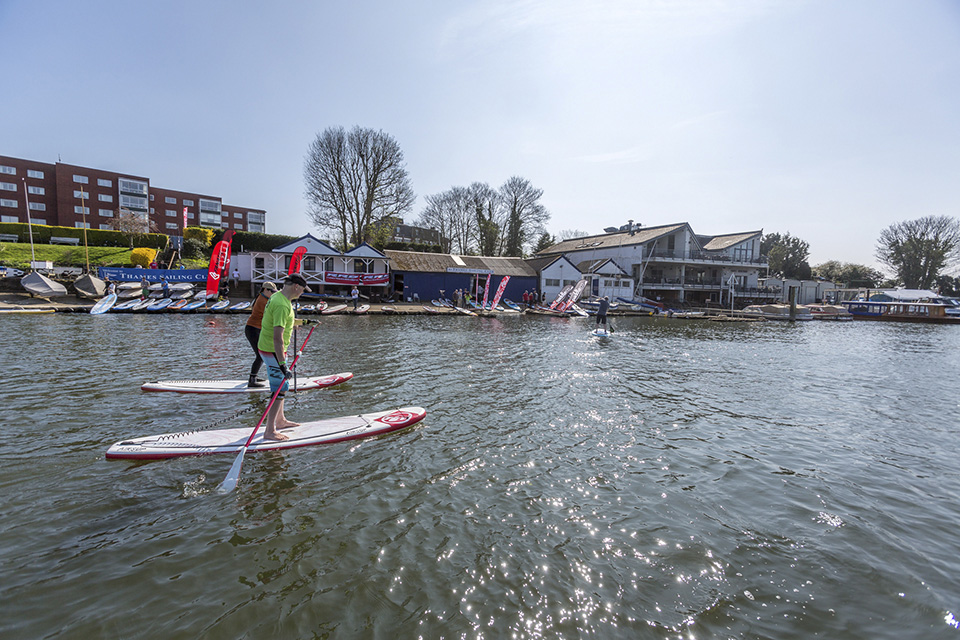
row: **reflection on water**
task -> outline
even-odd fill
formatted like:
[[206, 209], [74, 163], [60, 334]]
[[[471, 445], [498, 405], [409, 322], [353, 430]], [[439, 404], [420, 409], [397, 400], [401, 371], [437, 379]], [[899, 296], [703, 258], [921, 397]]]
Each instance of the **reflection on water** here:
[[250, 406], [233, 424], [253, 428], [267, 399], [141, 393], [139, 383], [159, 378], [246, 377], [249, 351], [238, 316], [54, 316], [4, 319], [9, 343], [1, 366], [9, 436], [0, 443], [4, 516], [0, 529], [3, 570], [1, 633], [6, 637], [412, 637], [847, 638], [956, 637], [956, 501], [960, 491], [956, 466], [956, 327], [823, 323], [724, 325], [697, 321], [617, 320], [613, 339], [592, 338], [585, 322], [541, 318], [325, 317], [304, 352], [304, 374], [354, 371], [354, 381], [332, 389], [303, 393], [287, 402], [291, 419], [337, 416], [411, 404], [426, 406], [429, 418], [412, 430], [368, 440], [246, 457], [240, 487], [228, 497], [216, 493], [232, 455], [136, 464], [103, 460], [106, 446], [124, 437], [201, 427]]

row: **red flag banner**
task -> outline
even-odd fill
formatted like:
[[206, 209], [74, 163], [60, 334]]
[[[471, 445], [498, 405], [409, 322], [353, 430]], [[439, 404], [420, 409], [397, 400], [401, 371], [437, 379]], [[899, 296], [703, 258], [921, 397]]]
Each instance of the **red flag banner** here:
[[300, 272], [303, 255], [307, 252], [307, 248], [303, 246], [298, 246], [295, 250], [291, 258], [288, 274], [295, 274]]
[[568, 297], [558, 308], [561, 311], [566, 311], [574, 304], [578, 301], [587, 283], [587, 280], [579, 280], [573, 290]]
[[185, 231], [188, 225], [188, 208], [185, 206], [183, 209], [183, 228]]
[[219, 289], [221, 277], [228, 260], [229, 248], [229, 242], [219, 241], [213, 251], [207, 273], [207, 280], [206, 293], [208, 298], [213, 298], [217, 296]]
[[504, 292], [507, 284], [510, 279], [510, 276], [504, 276], [500, 283], [496, 292], [493, 300], [491, 304], [491, 309], [495, 309], [499, 303]]
[[385, 285], [389, 283], [389, 274], [385, 273], [370, 274], [350, 273], [324, 272], [324, 282], [328, 284], [359, 285]]
[[484, 288], [483, 300], [481, 305], [483, 309], [487, 309], [487, 304], [489, 293], [490, 286], [490, 282], [493, 276], [487, 275], [486, 282]]

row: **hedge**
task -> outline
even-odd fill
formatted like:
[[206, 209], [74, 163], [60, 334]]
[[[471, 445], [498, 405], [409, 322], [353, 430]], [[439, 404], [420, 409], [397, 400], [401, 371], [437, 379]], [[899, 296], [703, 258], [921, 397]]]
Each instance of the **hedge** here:
[[156, 259], [157, 251], [152, 248], [141, 247], [133, 250], [130, 258], [132, 263], [143, 268], [148, 268], [152, 262]]
[[[50, 237], [70, 237], [79, 239], [83, 243], [84, 233], [82, 228], [32, 224], [33, 241], [37, 243], [50, 244]], [[87, 245], [92, 246], [116, 246], [120, 247], [129, 246], [130, 242], [127, 235], [118, 231], [94, 229], [87, 229], [86, 233]], [[166, 247], [170, 238], [164, 234], [151, 233], [135, 235], [133, 241], [134, 247], [150, 247], [156, 249], [162, 249]], [[16, 234], [22, 242], [29, 242], [29, 230], [31, 225], [24, 223], [0, 223], [0, 234]]]
[[[275, 248], [299, 239], [299, 236], [292, 236], [240, 231], [236, 231], [232, 240], [233, 253], [258, 251], [265, 252], [271, 251]], [[216, 232], [210, 244], [214, 244], [222, 239], [225, 230]]]

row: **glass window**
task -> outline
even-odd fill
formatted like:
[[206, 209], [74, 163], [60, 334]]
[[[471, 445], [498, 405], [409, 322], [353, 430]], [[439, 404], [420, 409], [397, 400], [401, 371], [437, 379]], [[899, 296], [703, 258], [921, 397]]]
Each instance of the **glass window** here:
[[194, 201], [190, 199], [184, 199], [183, 202], [184, 206], [194, 206]]
[[254, 260], [254, 265], [255, 269], [257, 269], [261, 270], [265, 268], [265, 259], [262, 257], [256, 257]]
[[115, 212], [111, 209], [105, 209], [101, 208], [100, 210], [99, 208], [99, 215], [103, 217], [113, 217]]
[[99, 194], [98, 197], [99, 201], [104, 202], [113, 202], [113, 196], [110, 194]]
[[165, 226], [167, 230], [168, 229], [178, 229], [178, 227], [177, 223], [175, 223], [167, 222]]
[[77, 183], [84, 184], [88, 184], [89, 180], [87, 176], [78, 175], [74, 174], [76, 175], [73, 175], [73, 181]]
[[15, 192], [17, 191], [17, 185], [14, 183], [0, 182], [0, 190], [10, 191]]
[[0, 174], [16, 175], [16, 168], [8, 166], [0, 165]]
[[98, 186], [107, 187], [112, 187], [112, 180], [99, 178], [97, 181]]
[[177, 202], [176, 198], [167, 196], [164, 200], [166, 204], [176, 204]]
[[147, 184], [145, 182], [129, 179], [120, 178], [118, 181], [118, 185], [120, 192], [143, 196], [145, 198], [148, 194]]
[[234, 213], [234, 218], [237, 219], [243, 219], [243, 213], [237, 212]]
[[223, 222], [221, 226], [226, 229], [229, 228], [229, 223], [227, 222]]
[[195, 218], [195, 217], [194, 213], [190, 212], [188, 212], [187, 217], [191, 220]]
[[45, 203], [38, 203], [30, 202], [29, 205], [30, 210], [39, 211], [45, 211], [46, 207]]
[[243, 225], [241, 224], [234, 224], [234, 229], [238, 230], [242, 230], [243, 229]]
[[45, 219], [39, 218], [33, 218], [31, 217], [32, 222], [35, 224], [46, 225], [47, 221]]
[[219, 214], [221, 211], [221, 203], [218, 201], [209, 200], [205, 199], [200, 199], [199, 204], [199, 208], [202, 213], [206, 212]]
[[260, 233], [264, 232], [264, 225], [250, 223], [249, 225], [248, 223], [248, 230], [251, 232], [255, 232]]
[[4, 216], [0, 216], [0, 222], [7, 223], [19, 223], [19, 217], [17, 216], [2, 215]]
[[0, 206], [4, 207], [17, 208], [18, 206], [18, 201], [16, 200], [4, 199], [0, 199]]
[[86, 222], [76, 222], [75, 224], [75, 228], [85, 228], [89, 229], [90, 227], [90, 223]]
[[33, 170], [27, 170], [27, 176], [31, 178], [44, 179], [45, 175], [43, 171]]
[[305, 256], [303, 259], [303, 269], [306, 271], [316, 271], [316, 256]]
[[28, 186], [28, 193], [36, 195], [45, 195], [45, 188], [43, 187], [32, 186]]
[[166, 209], [165, 211], [165, 215], [169, 217], [175, 217], [179, 214], [176, 210]]
[[80, 214], [89, 214], [89, 207], [85, 207], [78, 205], [74, 207], [74, 209], [75, 213]]
[[113, 230], [113, 225], [111, 224], [106, 224], [102, 223], [99, 225], [99, 229], [104, 230]]
[[138, 197], [126, 195], [120, 195], [120, 203], [121, 207], [129, 209], [136, 209], [142, 211], [147, 211], [147, 199], [144, 197]]

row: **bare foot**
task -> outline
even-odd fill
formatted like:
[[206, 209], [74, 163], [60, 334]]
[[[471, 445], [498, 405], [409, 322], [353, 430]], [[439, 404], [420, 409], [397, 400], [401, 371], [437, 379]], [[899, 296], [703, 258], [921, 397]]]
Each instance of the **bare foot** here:
[[289, 439], [289, 437], [285, 435], [275, 431], [266, 431], [264, 434], [264, 440], [284, 441]]
[[285, 421], [277, 427], [280, 429], [286, 429], [295, 427], [300, 426], [300, 423], [298, 423], [290, 421]]

